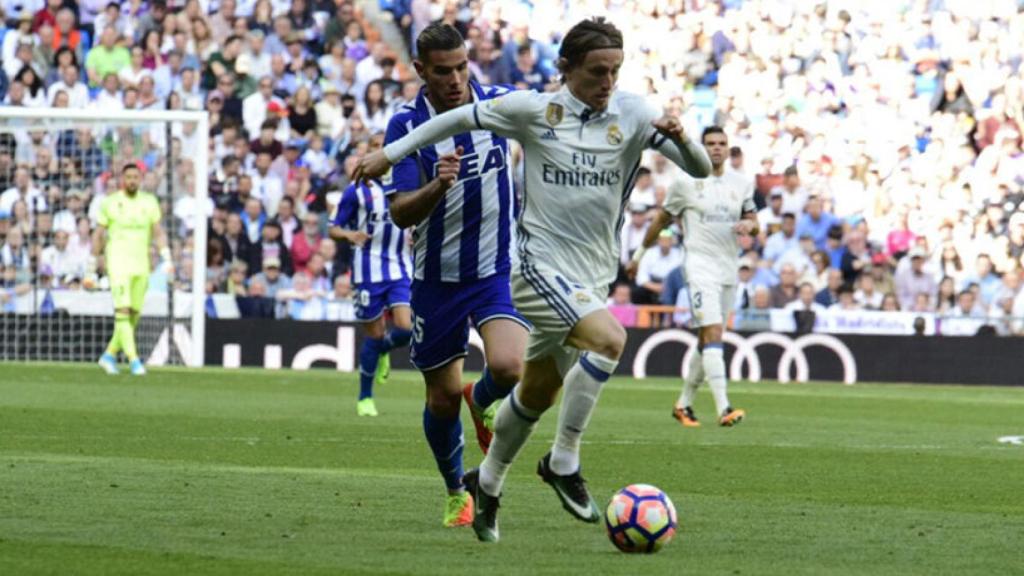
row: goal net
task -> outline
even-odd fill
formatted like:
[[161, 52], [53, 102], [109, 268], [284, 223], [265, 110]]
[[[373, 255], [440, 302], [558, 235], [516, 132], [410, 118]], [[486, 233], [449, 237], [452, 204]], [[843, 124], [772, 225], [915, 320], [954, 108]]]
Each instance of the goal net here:
[[113, 331], [113, 303], [102, 257], [99, 261], [97, 284], [89, 290], [82, 287], [101, 200], [121, 187], [122, 169], [132, 163], [142, 170], [141, 190], [157, 195], [174, 263], [173, 274], [155, 265], [158, 259], [155, 246], [150, 246], [152, 269], [136, 338], [140, 357], [150, 365], [181, 364], [200, 367], [203, 361], [207, 221], [209, 206], [207, 187], [209, 134], [205, 112], [80, 110], [0, 107], [0, 342], [0, 361], [95, 361], [103, 351]]

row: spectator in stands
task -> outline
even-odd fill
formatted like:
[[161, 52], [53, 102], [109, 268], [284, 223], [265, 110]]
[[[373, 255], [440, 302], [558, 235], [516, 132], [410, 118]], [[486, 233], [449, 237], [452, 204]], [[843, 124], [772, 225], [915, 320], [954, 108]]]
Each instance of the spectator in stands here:
[[308, 214], [303, 220], [302, 231], [294, 235], [291, 250], [292, 261], [296, 271], [304, 271], [308, 262], [314, 253], [319, 249], [319, 245], [323, 239], [320, 230], [320, 222], [319, 217], [314, 214]]
[[769, 196], [768, 205], [761, 209], [757, 215], [760, 229], [765, 238], [776, 233], [781, 228], [783, 216], [782, 210], [783, 200], [783, 192], [779, 189], [774, 189]]
[[913, 248], [906, 258], [910, 259], [910, 266], [897, 275], [894, 281], [897, 295], [902, 309], [912, 309], [916, 295], [920, 293], [931, 294], [936, 293], [936, 284], [933, 274], [925, 269], [926, 252], [918, 248]]
[[248, 266], [245, 261], [236, 260], [231, 262], [225, 288], [226, 293], [244, 297], [248, 295], [248, 290], [246, 284], [246, 279]]
[[261, 263], [262, 270], [254, 275], [251, 279], [256, 279], [264, 285], [266, 290], [266, 297], [272, 298], [276, 298], [279, 290], [289, 289], [291, 286], [291, 281], [288, 275], [281, 272], [281, 261], [275, 257], [267, 257]]
[[754, 275], [755, 263], [749, 258], [740, 258], [734, 305], [736, 310], [744, 310], [752, 308], [756, 290], [759, 285], [754, 282]]
[[786, 252], [792, 250], [799, 250], [799, 241], [796, 235], [796, 217], [794, 213], [787, 212], [782, 215], [782, 222], [779, 230], [769, 236], [766, 241], [763, 253], [764, 258], [773, 263], [781, 257]]
[[271, 220], [264, 225], [261, 231], [260, 241], [254, 245], [250, 251], [249, 268], [250, 274], [262, 270], [263, 263], [269, 258], [277, 259], [280, 270], [286, 275], [291, 275], [294, 270], [290, 252], [282, 240], [282, 232], [280, 226], [276, 220]]
[[838, 303], [840, 290], [844, 284], [844, 279], [840, 270], [829, 268], [826, 273], [827, 277], [826, 286], [815, 294], [814, 300], [823, 307], [828, 308]]
[[294, 275], [292, 288], [277, 291], [276, 299], [284, 303], [286, 317], [295, 320], [321, 320], [326, 319], [327, 308], [324, 296], [313, 288], [311, 279], [305, 271], [299, 271]]
[[957, 294], [955, 280], [951, 277], [945, 275], [939, 283], [936, 296], [936, 307], [935, 311], [940, 314], [949, 314], [956, 305]]
[[784, 310], [791, 313], [794, 319], [795, 331], [796, 334], [806, 334], [813, 331], [819, 315], [824, 313], [826, 309], [813, 301], [813, 286], [809, 283], [802, 283], [799, 289], [799, 298], [787, 304]]
[[262, 204], [258, 198], [249, 198], [245, 204], [244, 210], [240, 216], [250, 243], [258, 241], [261, 236], [261, 231], [267, 220], [266, 214], [264, 213]]
[[802, 214], [806, 203], [809, 197], [807, 190], [802, 187], [799, 172], [796, 166], [788, 166], [783, 173], [783, 182], [780, 186], [772, 190], [773, 192], [777, 190], [782, 193], [782, 213]]
[[345, 321], [350, 322], [356, 320], [355, 311], [355, 304], [352, 295], [351, 278], [346, 274], [335, 277], [333, 284], [333, 290], [330, 295], [327, 302], [327, 313], [325, 319], [333, 321]]
[[123, 46], [118, 45], [119, 34], [113, 26], [108, 25], [101, 33], [99, 45], [94, 46], [89, 52], [86, 62], [87, 75], [91, 86], [96, 87], [109, 76], [113, 75], [114, 79], [124, 69], [130, 66], [131, 58], [129, 51]]
[[295, 209], [296, 203], [292, 196], [286, 194], [281, 200], [278, 206], [278, 213], [275, 219], [281, 230], [281, 238], [285, 246], [290, 250], [295, 233], [300, 230], [301, 224], [295, 213]]
[[975, 265], [975, 272], [961, 280], [961, 290], [972, 284], [977, 284], [980, 288], [980, 301], [978, 304], [982, 307], [987, 307], [994, 303], [997, 292], [1002, 288], [1002, 282], [999, 276], [994, 273], [993, 268], [992, 261], [989, 255], [985, 253], [981, 253], [977, 255]]
[[862, 274], [858, 280], [857, 289], [854, 295], [855, 300], [864, 310], [880, 310], [883, 302], [884, 297], [882, 293], [875, 289], [875, 283], [874, 276], [870, 274]]
[[861, 306], [856, 301], [854, 288], [850, 285], [844, 283], [839, 289], [837, 302], [830, 307], [832, 309], [846, 311], [851, 311], [860, 310]]
[[901, 310], [898, 299], [895, 294], [891, 293], [887, 293], [883, 298], [882, 302], [881, 311], [888, 312], [897, 312]]
[[608, 300], [607, 305], [609, 311], [619, 322], [622, 326], [627, 328], [636, 326], [637, 318], [637, 309], [630, 301], [631, 292], [630, 287], [626, 284], [618, 283], [613, 288]]
[[657, 302], [663, 290], [663, 282], [670, 272], [682, 264], [682, 255], [679, 248], [675, 246], [675, 235], [672, 230], [667, 229], [662, 231], [658, 238], [657, 249], [648, 251], [639, 263], [636, 276], [637, 286], [633, 294], [633, 302], [640, 304], [652, 304]]
[[252, 245], [240, 215], [232, 213], [227, 215], [224, 235], [223, 236], [225, 244], [224, 256], [226, 262], [242, 261], [247, 262], [251, 259]]
[[[797, 281], [798, 277], [797, 272], [791, 264], [784, 264], [779, 273], [779, 283], [771, 289], [770, 299], [772, 308], [783, 308], [791, 302], [797, 299], [798, 295]], [[813, 300], [813, 291], [811, 299]]]
[[867, 240], [863, 232], [859, 230], [850, 231], [847, 247], [842, 256], [839, 266], [842, 272], [844, 283], [853, 284], [863, 272], [871, 266], [872, 262], [872, 257], [868, 247]]
[[985, 309], [978, 304], [975, 294], [970, 289], [965, 289], [960, 292], [957, 297], [957, 305], [951, 311], [949, 315], [952, 317], [970, 317], [983, 318], [987, 315]]
[[807, 234], [812, 238], [817, 249], [825, 249], [827, 245], [827, 238], [829, 231], [837, 221], [831, 213], [823, 211], [822, 200], [819, 196], [810, 196], [805, 205], [805, 213], [801, 215], [795, 232], [800, 238]]

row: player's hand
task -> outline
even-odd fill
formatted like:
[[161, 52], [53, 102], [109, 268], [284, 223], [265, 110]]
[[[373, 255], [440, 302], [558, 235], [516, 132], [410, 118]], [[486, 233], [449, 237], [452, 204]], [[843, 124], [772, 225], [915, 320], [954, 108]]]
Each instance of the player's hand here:
[[686, 135], [682, 123], [677, 117], [667, 114], [651, 123], [658, 132], [676, 142], [682, 142], [686, 140]]
[[437, 177], [441, 183], [442, 187], [447, 190], [457, 181], [460, 169], [460, 159], [464, 149], [460, 146], [452, 153], [444, 155], [439, 158], [437, 166]]
[[632, 260], [626, 264], [625, 271], [627, 278], [633, 281], [636, 277], [638, 269], [638, 262]]
[[349, 238], [350, 242], [355, 246], [359, 247], [363, 247], [367, 241], [369, 241], [372, 237], [366, 232], [361, 230], [357, 230], [350, 233]]
[[749, 220], [740, 220], [733, 228], [734, 232], [739, 235], [749, 235], [753, 233], [755, 226], [753, 222]]
[[357, 182], [361, 181], [365, 181], [382, 176], [391, 168], [391, 163], [381, 149], [376, 151], [369, 153], [362, 157], [357, 163], [353, 173], [352, 180]]

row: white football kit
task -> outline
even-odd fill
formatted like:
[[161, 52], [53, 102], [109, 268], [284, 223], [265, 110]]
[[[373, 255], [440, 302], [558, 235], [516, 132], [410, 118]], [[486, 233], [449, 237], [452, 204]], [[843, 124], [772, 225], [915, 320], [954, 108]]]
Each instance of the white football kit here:
[[721, 176], [710, 175], [700, 180], [684, 177], [676, 181], [668, 190], [664, 208], [670, 215], [683, 217], [685, 255], [683, 264], [692, 310], [692, 324], [696, 327], [724, 324], [734, 305], [739, 255], [739, 247], [734, 227], [745, 214], [756, 212], [753, 184], [739, 174], [727, 171]]
[[513, 296], [516, 307], [534, 326], [527, 351], [527, 361], [554, 354], [563, 373], [570, 367], [575, 357], [561, 348], [574, 325], [590, 313], [605, 307], [609, 284], [616, 278], [623, 213], [645, 148], [656, 149], [690, 174], [710, 165], [702, 146], [691, 141], [686, 144], [687, 155], [651, 125], [662, 114], [637, 95], [616, 91], [605, 111], [593, 112], [565, 87], [555, 93], [516, 92], [449, 111], [385, 147], [384, 153], [392, 163], [424, 145], [469, 129], [484, 129], [520, 141], [525, 153], [526, 182], [518, 224], [518, 262], [513, 271]]

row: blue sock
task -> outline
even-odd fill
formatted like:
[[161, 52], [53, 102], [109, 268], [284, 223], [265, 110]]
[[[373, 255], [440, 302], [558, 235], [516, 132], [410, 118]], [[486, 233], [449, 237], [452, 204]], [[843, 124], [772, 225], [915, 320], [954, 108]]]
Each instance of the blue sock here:
[[506, 397], [510, 392], [512, 388], [504, 388], [496, 383], [493, 379], [489, 370], [485, 367], [484, 371], [481, 378], [473, 387], [473, 401], [475, 405], [481, 409], [485, 409], [496, 401]]
[[392, 349], [407, 346], [411, 339], [413, 333], [409, 330], [393, 327], [382, 340], [382, 347], [380, 350], [381, 353], [386, 353]]
[[423, 427], [426, 438], [434, 455], [439, 470], [444, 478], [448, 490], [458, 490], [463, 488], [463, 460], [462, 455], [464, 446], [462, 424], [458, 417], [448, 420], [437, 417], [430, 412], [429, 408], [425, 407], [423, 415]]
[[378, 364], [380, 351], [383, 341], [382, 339], [375, 339], [366, 337], [363, 341], [359, 357], [360, 369], [360, 388], [359, 401], [373, 396], [373, 383]]

